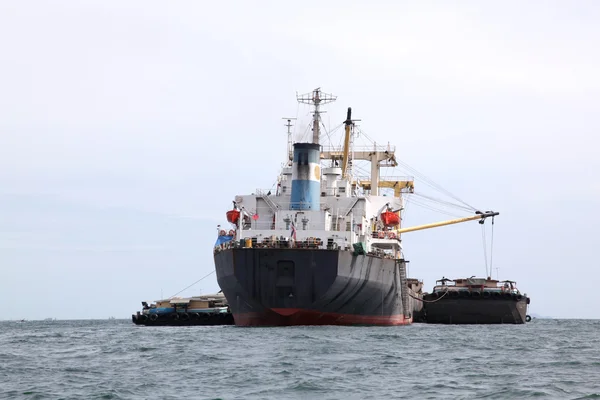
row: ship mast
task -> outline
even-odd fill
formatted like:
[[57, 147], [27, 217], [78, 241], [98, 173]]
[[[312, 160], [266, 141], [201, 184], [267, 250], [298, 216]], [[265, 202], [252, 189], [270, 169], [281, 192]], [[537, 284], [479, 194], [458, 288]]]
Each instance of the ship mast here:
[[288, 141], [287, 142], [288, 164], [290, 164], [293, 160], [293, 141], [291, 129], [292, 125], [291, 121], [297, 119], [292, 117], [286, 118], [285, 117], [281, 119], [287, 120], [287, 124], [283, 125], [287, 127], [287, 136]]
[[314, 89], [312, 93], [297, 96], [297, 101], [300, 103], [312, 105], [314, 106], [313, 117], [313, 125], [312, 129], [313, 133], [313, 138], [312, 143], [319, 144], [320, 128], [320, 113], [324, 112], [319, 110], [320, 105], [329, 103], [335, 101], [338, 97], [331, 94], [322, 93], [319, 87], [318, 89]]
[[345, 136], [343, 152], [342, 167], [342, 179], [346, 178], [348, 162], [349, 151], [350, 137], [350, 129], [352, 124], [351, 115], [351, 109], [352, 108], [348, 107], [347, 114], [347, 118], [345, 122]]
[[351, 107], [348, 107], [347, 114], [347, 118], [344, 122], [345, 126], [345, 135], [343, 151], [342, 156], [342, 177], [343, 179], [347, 178], [348, 174], [348, 167], [350, 155], [351, 135], [351, 130], [355, 122], [362, 121], [359, 119], [351, 119]]

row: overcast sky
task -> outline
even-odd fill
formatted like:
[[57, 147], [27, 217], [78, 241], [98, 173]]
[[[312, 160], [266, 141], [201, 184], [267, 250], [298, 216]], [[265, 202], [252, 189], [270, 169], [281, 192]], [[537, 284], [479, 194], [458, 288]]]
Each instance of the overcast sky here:
[[[395, 143], [398, 157], [468, 203], [500, 212], [494, 231], [494, 276], [518, 281], [520, 289], [533, 297], [529, 312], [563, 318], [600, 318], [596, 284], [600, 279], [597, 258], [600, 192], [598, 150], [600, 87], [600, 4], [593, 1], [412, 1], [199, 2], [58, 0], [51, 2], [0, 1], [0, 304], [0, 319], [85, 318], [127, 317], [140, 308], [140, 301], [172, 295], [214, 270], [212, 255], [216, 224], [223, 224], [233, 196], [272, 186], [285, 155], [286, 140], [282, 117], [298, 117], [296, 133], [307, 126], [310, 110], [297, 104], [295, 95], [318, 87], [339, 97], [324, 116], [324, 125], [334, 127], [344, 120], [346, 107], [351, 106], [362, 130], [379, 143]], [[404, 235], [405, 256], [410, 260], [410, 275], [424, 280], [428, 289], [442, 276], [458, 277], [485, 274], [480, 225], [468, 223]], [[428, 223], [447, 217], [408, 204], [406, 224]], [[214, 273], [181, 295], [218, 291]], [[416, 191], [436, 195], [416, 177]]]

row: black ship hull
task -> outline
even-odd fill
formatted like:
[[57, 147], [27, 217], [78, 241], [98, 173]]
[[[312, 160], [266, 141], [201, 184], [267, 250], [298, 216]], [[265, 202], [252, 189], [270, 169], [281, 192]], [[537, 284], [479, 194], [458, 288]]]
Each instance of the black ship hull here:
[[506, 293], [502, 295], [483, 297], [478, 292], [476, 296], [459, 296], [455, 293], [449, 293], [447, 296], [440, 295], [440, 297], [429, 295], [424, 296], [424, 322], [436, 324], [524, 324], [526, 321], [527, 306], [529, 302], [529, 298], [519, 295], [513, 295]]
[[137, 325], [150, 326], [199, 326], [222, 325], [234, 325], [233, 315], [230, 313], [166, 313], [164, 314], [155, 314], [145, 315], [147, 314], [132, 315], [132, 322]]
[[[276, 248], [229, 248], [214, 252], [214, 257], [218, 283], [228, 301], [237, 326], [338, 325], [399, 325], [412, 323], [411, 311], [403, 309], [402, 281], [405, 277], [405, 265], [403, 261], [364, 255], [354, 255], [351, 251], [335, 250]], [[408, 307], [407, 296], [404, 302]]]

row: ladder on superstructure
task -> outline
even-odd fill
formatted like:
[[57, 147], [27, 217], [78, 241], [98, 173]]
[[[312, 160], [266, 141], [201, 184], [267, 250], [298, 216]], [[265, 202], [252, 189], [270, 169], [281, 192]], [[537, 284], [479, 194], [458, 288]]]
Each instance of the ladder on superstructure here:
[[274, 213], [275, 212], [279, 210], [279, 205], [275, 204], [270, 198], [270, 196], [260, 189], [257, 189], [257, 195], [263, 199], [271, 209]]

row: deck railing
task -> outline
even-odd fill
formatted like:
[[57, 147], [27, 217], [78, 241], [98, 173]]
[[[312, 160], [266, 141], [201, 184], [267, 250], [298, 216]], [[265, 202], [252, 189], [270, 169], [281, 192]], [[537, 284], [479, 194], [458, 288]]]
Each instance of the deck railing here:
[[[382, 182], [409, 182], [414, 181], [414, 176], [383, 176], [385, 177], [380, 177], [379, 181]], [[371, 177], [369, 176], [354, 176], [353, 179], [358, 181], [361, 182], [367, 183], [371, 181]]]
[[[384, 145], [378, 145], [375, 143], [372, 145], [358, 146], [354, 146], [350, 150], [350, 154], [352, 151], [357, 152], [374, 152], [372, 151], [381, 152], [391, 152], [389, 153], [395, 152], [397, 146], [388, 144]], [[322, 152], [341, 153], [343, 152], [343, 146], [323, 146]]]

